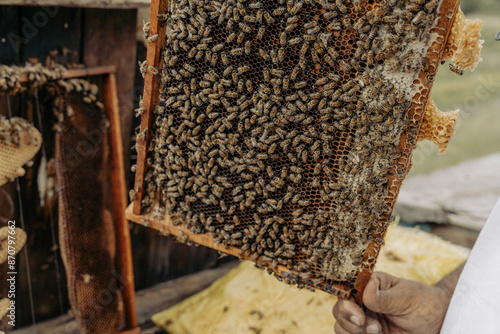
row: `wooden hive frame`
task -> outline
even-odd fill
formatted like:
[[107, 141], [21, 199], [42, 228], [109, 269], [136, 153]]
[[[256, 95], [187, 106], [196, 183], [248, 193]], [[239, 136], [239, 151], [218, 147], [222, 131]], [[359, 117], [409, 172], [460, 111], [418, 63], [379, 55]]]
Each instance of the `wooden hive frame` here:
[[[240, 249], [232, 246], [226, 247], [220, 244], [215, 244], [213, 238], [210, 234], [196, 234], [181, 225], [174, 226], [171, 219], [168, 215], [162, 219], [158, 219], [151, 213], [143, 214], [142, 201], [144, 197], [147, 152], [151, 136], [150, 130], [155, 106], [159, 104], [160, 79], [149, 71], [146, 71], [143, 104], [145, 111], [141, 117], [140, 134], [145, 133], [144, 137], [138, 138], [137, 150], [138, 154], [134, 187], [136, 197], [132, 204], [127, 208], [126, 217], [134, 222], [154, 229], [165, 235], [186, 235], [189, 240], [195, 243], [206, 246], [243, 259], [249, 260], [240, 254]], [[454, 19], [459, 7], [459, 0], [443, 0], [438, 15], [438, 21], [431, 32], [435, 39], [426, 53], [427, 71], [421, 71], [418, 81], [426, 87], [416, 94], [413, 98], [409, 114], [413, 127], [419, 129], [424, 117], [427, 103], [437, 69], [441, 61]], [[163, 57], [162, 52], [165, 46], [166, 22], [163, 18], [164, 14], [168, 15], [168, 2], [164, 0], [152, 0], [150, 16], [149, 35], [158, 34], [158, 38], [153, 42], [149, 43], [147, 55], [147, 66], [152, 66], [157, 69], [162, 68]], [[388, 178], [389, 194], [385, 200], [387, 205], [393, 208], [403, 180], [411, 167], [411, 156], [417, 140], [417, 133], [413, 134], [401, 134], [399, 145], [402, 156], [396, 164], [390, 167]], [[370, 278], [381, 244], [372, 240], [364, 253], [365, 264], [359, 273], [354, 286], [346, 284], [336, 284], [324, 290], [346, 299], [353, 294], [360, 305], [363, 291]], [[280, 274], [290, 270], [279, 265], [277, 270]], [[384, 239], [385, 231], [373, 237]], [[385, 218], [389, 220], [390, 216]]]
[[[104, 88], [102, 92], [106, 116], [109, 120], [111, 125], [109, 135], [109, 144], [111, 148], [110, 155], [110, 161], [111, 183], [113, 199], [113, 216], [115, 231], [117, 254], [117, 261], [121, 283], [123, 301], [124, 329], [121, 333], [126, 334], [132, 334], [139, 333], [140, 329], [137, 326], [137, 320], [135, 306], [135, 297], [134, 280], [130, 234], [128, 223], [124, 213], [127, 205], [125, 177], [125, 171], [123, 157], [123, 151], [119, 109], [117, 91], [117, 86], [115, 73], [117, 68], [113, 65], [78, 69], [68, 69], [61, 79], [80, 78], [84, 78], [94, 76], [105, 76]], [[30, 82], [27, 74], [22, 74], [19, 79], [20, 83]]]

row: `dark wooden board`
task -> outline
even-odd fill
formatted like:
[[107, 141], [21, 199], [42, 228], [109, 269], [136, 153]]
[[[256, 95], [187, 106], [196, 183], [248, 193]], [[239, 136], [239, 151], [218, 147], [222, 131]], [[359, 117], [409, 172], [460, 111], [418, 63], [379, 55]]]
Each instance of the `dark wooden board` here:
[[[38, 4], [41, 6], [63, 6], [74, 7], [97, 8], [123, 8], [121, 9], [132, 8], [145, 7], [149, 5], [149, 0], [109, 0], [105, 1], [99, 0], [36, 0], [37, 5]], [[31, 4], [35, 1], [31, 0], [8, 0], [8, 3], [22, 6]]]
[[19, 34], [24, 40], [21, 44], [21, 64], [24, 64], [29, 57], [36, 57], [45, 65], [46, 57], [49, 51], [58, 50], [58, 56], [59, 62], [64, 63], [64, 59], [69, 59], [70, 55], [64, 56], [65, 51], [80, 53], [81, 25], [81, 17], [82, 9], [78, 8], [56, 7], [19, 7]]
[[[192, 295], [204, 289], [235, 267], [239, 263], [234, 261], [217, 268], [178, 278], [174, 280], [158, 284], [148, 289], [138, 291], [136, 295], [137, 314], [139, 325], [143, 328], [149, 328], [153, 326], [150, 319], [152, 315], [168, 308], [178, 303]], [[79, 333], [76, 323], [72, 317], [68, 315], [65, 315], [37, 324], [37, 334], [56, 334], [61, 333], [68, 334]], [[14, 331], [8, 332], [14, 334], [33, 334], [33, 327], [26, 327]]]
[[83, 9], [82, 50], [82, 61], [86, 66], [91, 67], [105, 65], [115, 65], [118, 90], [118, 95], [119, 105], [125, 168], [126, 174], [130, 169], [129, 156], [130, 154], [129, 139], [132, 121], [134, 105], [133, 97], [134, 89], [134, 80], [136, 64], [136, 31], [137, 9], [131, 9], [123, 10], [117, 9]]
[[18, 7], [14, 6], [0, 6], [0, 64], [12, 65], [18, 63], [18, 55], [17, 55], [19, 46], [18, 39]]

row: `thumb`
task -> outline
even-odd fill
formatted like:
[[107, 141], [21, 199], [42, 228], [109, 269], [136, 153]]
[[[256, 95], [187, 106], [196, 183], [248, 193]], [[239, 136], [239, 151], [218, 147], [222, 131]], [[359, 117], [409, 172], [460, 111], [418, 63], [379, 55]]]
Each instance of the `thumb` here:
[[399, 283], [399, 279], [391, 275], [384, 273], [378, 272], [373, 274], [365, 289], [363, 296], [363, 302], [368, 309], [376, 313], [389, 314], [395, 314], [401, 311], [400, 305], [402, 298], [401, 294], [398, 294], [398, 289], [393, 288]]

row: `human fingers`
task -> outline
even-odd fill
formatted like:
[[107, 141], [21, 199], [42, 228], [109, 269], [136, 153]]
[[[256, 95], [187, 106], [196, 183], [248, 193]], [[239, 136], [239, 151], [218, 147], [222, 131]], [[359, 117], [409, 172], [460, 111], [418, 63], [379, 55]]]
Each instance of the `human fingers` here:
[[401, 312], [402, 304], [405, 300], [405, 296], [406, 290], [394, 288], [402, 281], [400, 279], [389, 274], [378, 272], [379, 273], [374, 273], [371, 279], [366, 286], [363, 296], [363, 302], [366, 307], [373, 312], [391, 315], [397, 314]]
[[382, 333], [385, 331], [383, 329], [384, 327], [378, 316], [375, 312], [366, 309], [365, 314], [366, 312], [365, 317], [366, 318], [365, 323], [366, 333], [369, 334], [377, 334]]
[[401, 279], [399, 278], [384, 272], [374, 272], [371, 279], [375, 279], [379, 284], [379, 289], [382, 290], [388, 290], [393, 287], [400, 283]]
[[337, 321], [334, 328], [336, 334], [342, 334], [346, 333], [353, 334], [382, 334], [382, 326], [376, 318], [367, 317], [364, 326], [358, 326], [352, 322], [346, 321]]
[[337, 334], [353, 334], [353, 332], [350, 332], [345, 329], [337, 322], [334, 326], [334, 333]]
[[364, 312], [361, 307], [354, 302], [352, 298], [348, 300], [339, 299], [335, 305], [332, 312], [337, 321], [345, 322], [349, 322], [354, 324], [360, 326], [364, 325], [365, 320], [365, 316]]

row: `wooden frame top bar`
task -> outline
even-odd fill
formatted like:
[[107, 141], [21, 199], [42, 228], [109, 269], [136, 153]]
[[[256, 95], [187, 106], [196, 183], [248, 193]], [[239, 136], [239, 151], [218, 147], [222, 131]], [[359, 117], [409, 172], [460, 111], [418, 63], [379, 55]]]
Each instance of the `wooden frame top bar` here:
[[[64, 79], [74, 78], [91, 76], [106, 75], [116, 72], [116, 67], [113, 65], [107, 65], [105, 66], [98, 66], [89, 68], [77, 69], [68, 69], [62, 77]], [[24, 73], [20, 75], [19, 82], [24, 83], [29, 82], [28, 74]]]

